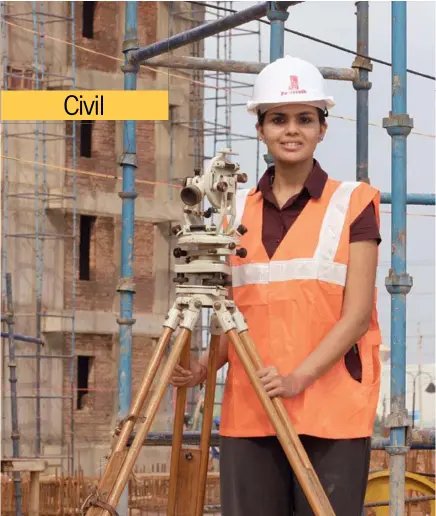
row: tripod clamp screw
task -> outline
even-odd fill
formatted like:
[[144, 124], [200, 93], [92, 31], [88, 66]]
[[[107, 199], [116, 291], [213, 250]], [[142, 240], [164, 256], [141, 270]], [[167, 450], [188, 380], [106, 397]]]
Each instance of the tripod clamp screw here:
[[245, 226], [241, 224], [241, 225], [238, 226], [237, 231], [241, 236], [245, 234], [248, 230]]
[[179, 225], [177, 225], [172, 228], [172, 232], [175, 236], [176, 235], [182, 230], [182, 227]]
[[245, 248], [241, 248], [236, 251], [236, 255], [241, 258], [246, 258], [247, 254], [247, 250]]

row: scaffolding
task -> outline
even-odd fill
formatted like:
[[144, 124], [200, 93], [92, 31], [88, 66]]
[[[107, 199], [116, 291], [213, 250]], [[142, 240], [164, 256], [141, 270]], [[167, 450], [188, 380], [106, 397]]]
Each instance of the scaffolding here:
[[[390, 440], [383, 446], [390, 455], [391, 514], [402, 514], [405, 502], [405, 458], [408, 448], [406, 441], [407, 413], [405, 406], [406, 348], [406, 295], [412, 287], [412, 280], [406, 269], [406, 204], [418, 204], [435, 205], [435, 194], [407, 194], [406, 153], [406, 139], [414, 125], [407, 112], [406, 86], [407, 82], [406, 1], [392, 2], [392, 109], [388, 117], [383, 120], [383, 124], [392, 140], [392, 193], [382, 193], [381, 203], [392, 203], [392, 266], [386, 281], [386, 287], [391, 297], [391, 394], [391, 413], [387, 423], [390, 429]], [[160, 60], [158, 56], [192, 43], [230, 30], [266, 15], [270, 22], [270, 62], [280, 58], [284, 52], [284, 29], [289, 7], [302, 2], [264, 2], [145, 47], [129, 49], [126, 53], [127, 62], [137, 65], [146, 63], [159, 66], [224, 72], [259, 73], [259, 67], [254, 63], [188, 58], [174, 60]], [[368, 92], [371, 86], [368, 80], [372, 67], [368, 49], [369, 43], [369, 17], [368, 2], [357, 2], [357, 45], [356, 58], [349, 69], [320, 68], [325, 79], [350, 81], [357, 93], [356, 130], [356, 180], [369, 182], [368, 165]], [[126, 32], [130, 38], [136, 22], [135, 5], [132, 1], [131, 8], [127, 7]]]
[[[11, 243], [11, 239], [26, 240], [33, 245], [35, 256], [35, 274], [32, 290], [34, 311], [14, 315], [14, 327], [24, 328], [27, 335], [13, 334], [14, 342], [33, 343], [33, 348], [28, 352], [14, 354], [20, 367], [26, 362], [29, 368], [34, 370], [34, 379], [35, 394], [15, 395], [15, 404], [19, 404], [19, 400], [33, 400], [35, 409], [35, 443], [33, 452], [29, 450], [29, 456], [45, 457], [42, 447], [42, 400], [59, 399], [62, 407], [67, 399], [70, 403], [68, 436], [65, 432], [65, 415], [61, 415], [61, 454], [47, 456], [52, 459], [60, 460], [60, 466], [74, 472], [75, 329], [75, 303], [76, 257], [74, 244], [72, 260], [71, 311], [69, 315], [50, 313], [50, 308], [43, 303], [45, 268], [48, 255], [54, 251], [47, 242], [65, 239], [76, 241], [76, 189], [77, 177], [74, 171], [76, 167], [76, 122], [72, 123], [71, 134], [67, 133], [64, 123], [38, 121], [21, 123], [2, 122], [3, 217], [2, 262], [2, 302], [4, 306], [7, 293], [9, 271], [14, 268], [13, 260], [19, 252], [19, 244]], [[75, 89], [75, 2], [65, 2], [69, 9], [68, 15], [55, 14], [46, 3], [33, 1], [31, 11], [23, 12], [9, 2], [1, 2], [2, 48], [2, 86], [3, 90], [16, 89], [28, 90]], [[71, 170], [67, 176], [71, 186], [69, 194], [51, 193], [48, 186], [48, 153], [61, 142], [67, 148], [71, 149]], [[70, 35], [72, 43], [68, 58], [71, 74], [56, 73], [46, 61], [46, 35], [59, 25]], [[52, 317], [60, 317], [69, 320], [71, 329], [69, 350], [58, 354], [50, 353], [50, 343], [43, 336], [44, 321]], [[71, 376], [72, 384], [68, 394], [58, 393], [46, 395], [43, 391], [50, 388], [44, 385], [42, 374], [52, 360], [58, 360]], [[32, 36], [33, 60], [24, 60], [21, 67], [9, 63], [11, 35], [17, 28], [28, 29]], [[26, 176], [26, 182], [19, 177], [18, 166], [11, 165], [7, 158], [10, 146], [25, 140], [33, 144], [33, 157], [27, 162], [33, 166], [33, 177]], [[49, 204], [68, 198], [73, 203], [72, 224], [71, 232], [65, 233], [56, 230], [56, 224], [50, 224]], [[34, 226], [27, 232], [16, 232], [11, 229], [10, 212], [17, 209], [17, 200], [24, 205], [33, 204]], [[16, 275], [9, 289], [14, 289], [19, 281]], [[2, 338], [10, 337], [10, 330], [2, 332]], [[3, 345], [3, 365], [8, 359]], [[5, 429], [5, 411], [3, 411], [3, 436]], [[8, 250], [12, 247], [14, 256], [8, 256]], [[19, 408], [15, 406], [11, 410], [17, 414]], [[3, 400], [7, 397], [3, 388]], [[34, 323], [26, 324], [30, 319]], [[14, 450], [14, 456], [20, 451]]]

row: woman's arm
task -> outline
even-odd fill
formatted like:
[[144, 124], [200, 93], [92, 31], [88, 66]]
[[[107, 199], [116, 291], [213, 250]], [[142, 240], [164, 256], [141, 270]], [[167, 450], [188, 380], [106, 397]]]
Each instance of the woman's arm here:
[[[189, 368], [185, 369], [178, 365], [175, 368], [170, 383], [176, 387], [194, 387], [204, 382], [207, 376], [207, 368], [209, 356], [209, 349], [197, 360], [191, 353]], [[227, 363], [228, 358], [228, 340], [226, 336], [222, 336], [220, 340], [217, 361], [217, 371]]]
[[367, 332], [372, 315], [377, 264], [377, 241], [362, 241], [350, 244], [350, 256], [345, 289], [343, 307], [341, 318], [311, 354], [300, 365], [294, 372], [297, 377], [306, 378], [311, 383], [328, 371], [340, 358], [344, 356], [359, 339]]
[[372, 314], [377, 264], [377, 241], [373, 240], [351, 243], [350, 248], [350, 253], [342, 313], [340, 319], [315, 349], [289, 376], [279, 378], [273, 367], [261, 369], [258, 373], [270, 396], [281, 396], [288, 397], [297, 395], [325, 373], [347, 353], [351, 348], [368, 330]]
[[[217, 361], [217, 371], [223, 367], [227, 363], [228, 359], [228, 339], [225, 335], [221, 335], [219, 347]], [[209, 349], [199, 358], [199, 363], [202, 369], [201, 380], [200, 384], [206, 379], [209, 356]]]

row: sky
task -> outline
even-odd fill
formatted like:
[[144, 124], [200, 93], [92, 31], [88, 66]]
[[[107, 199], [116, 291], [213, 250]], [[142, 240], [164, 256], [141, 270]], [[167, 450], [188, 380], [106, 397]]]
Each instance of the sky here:
[[[407, 247], [408, 272], [413, 278], [414, 285], [407, 299], [407, 361], [410, 366], [419, 362], [418, 343], [422, 335], [422, 360], [434, 378], [435, 346], [435, 207], [408, 206]], [[328, 80], [327, 85], [328, 94], [334, 96], [337, 104], [331, 114], [327, 136], [314, 155], [330, 176], [340, 180], [355, 180], [356, 140], [356, 125], [354, 121], [340, 119], [333, 116], [356, 119], [356, 93], [351, 83]], [[286, 27], [353, 50], [356, 46], [356, 9], [354, 1], [327, 2], [308, 1], [290, 8]], [[370, 78], [372, 85], [369, 95], [369, 121], [377, 126], [369, 127], [369, 174], [372, 185], [384, 192], [391, 192], [391, 139], [381, 126], [383, 118], [388, 116], [391, 108], [391, 67], [374, 63]], [[407, 51], [408, 68], [435, 76], [435, 2], [408, 1], [407, 6], [408, 22]], [[409, 193], [435, 193], [435, 138], [411, 134], [407, 140], [407, 177]], [[429, 135], [435, 135], [435, 81], [409, 74], [407, 78], [408, 115], [413, 118], [415, 131]], [[382, 205], [380, 260], [377, 283], [379, 290], [378, 310], [384, 345], [390, 347], [390, 297], [384, 285], [391, 259], [391, 219], [389, 205]], [[303, 38], [288, 32], [285, 36], [285, 54], [306, 59], [317, 66], [350, 67], [353, 60], [352, 55]], [[369, 55], [391, 62], [391, 2], [378, 1], [369, 3]], [[232, 137], [232, 150], [240, 154], [234, 158], [249, 177], [249, 187], [256, 184], [256, 140], [237, 141]], [[231, 55], [227, 54], [232, 60], [258, 61], [258, 35], [236, 32], [232, 35]], [[244, 106], [232, 106], [230, 125], [233, 133], [255, 136], [255, 118], [247, 114]], [[231, 96], [226, 95], [232, 104], [245, 104], [251, 93], [251, 87], [243, 88], [232, 88]], [[261, 24], [261, 62], [269, 62], [269, 27]], [[217, 37], [206, 39], [205, 53], [208, 58], [217, 58]], [[215, 101], [207, 101], [205, 119], [211, 122], [215, 117]], [[253, 84], [254, 76], [233, 74], [231, 79]], [[206, 156], [213, 155], [213, 138], [207, 138], [205, 149]], [[250, 6], [254, 2], [233, 2], [233, 9], [241, 10]], [[225, 109], [219, 107], [218, 122], [225, 123]], [[243, 29], [258, 30], [258, 22], [243, 25]], [[213, 97], [215, 92], [209, 87], [206, 95]], [[260, 174], [266, 169], [261, 157]], [[219, 58], [225, 56], [222, 44]], [[267, 149], [261, 145], [261, 155]]]

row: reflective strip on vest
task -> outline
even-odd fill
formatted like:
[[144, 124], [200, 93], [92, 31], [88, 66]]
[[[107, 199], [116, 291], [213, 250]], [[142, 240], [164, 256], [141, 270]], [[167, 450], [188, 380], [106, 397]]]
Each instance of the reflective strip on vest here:
[[[303, 259], [294, 259], [283, 261], [272, 261], [264, 263], [253, 263], [232, 267], [232, 287], [239, 287], [252, 284], [265, 284], [275, 282], [283, 282], [293, 280], [318, 280], [345, 286], [347, 270], [347, 266], [333, 261], [337, 251], [352, 193], [359, 186], [360, 182], [342, 182], [332, 196], [322, 222], [319, 241], [313, 258]], [[249, 190], [242, 190], [236, 203], [237, 209], [236, 221], [241, 222], [247, 196]]]
[[245, 206], [246, 199], [251, 189], [237, 189], [235, 198], [236, 212], [234, 224], [234, 228], [237, 228], [241, 223], [244, 210]]

